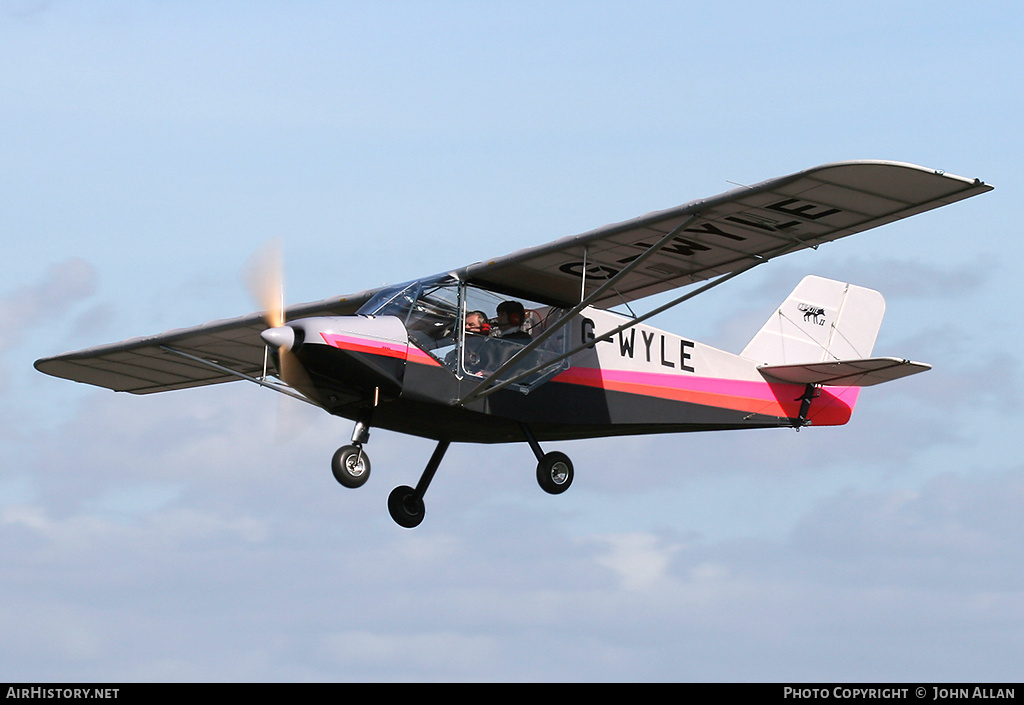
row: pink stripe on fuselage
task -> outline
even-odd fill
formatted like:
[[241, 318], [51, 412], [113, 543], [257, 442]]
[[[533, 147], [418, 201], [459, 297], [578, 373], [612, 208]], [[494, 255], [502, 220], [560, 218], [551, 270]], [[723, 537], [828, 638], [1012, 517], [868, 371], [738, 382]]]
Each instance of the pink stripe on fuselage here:
[[321, 332], [321, 336], [327, 344], [337, 348], [351, 351], [379, 355], [401, 359], [406, 359], [411, 362], [439, 366], [438, 361], [415, 346], [389, 341], [384, 341], [358, 337], [350, 335], [332, 334]]
[[[687, 402], [754, 413], [793, 418], [799, 415], [804, 386], [800, 385], [658, 373], [574, 367], [556, 376], [553, 381], [593, 387], [608, 390]], [[859, 387], [832, 387], [822, 389], [820, 395], [812, 402], [810, 418], [818, 425], [839, 425], [848, 421], [859, 393]]]

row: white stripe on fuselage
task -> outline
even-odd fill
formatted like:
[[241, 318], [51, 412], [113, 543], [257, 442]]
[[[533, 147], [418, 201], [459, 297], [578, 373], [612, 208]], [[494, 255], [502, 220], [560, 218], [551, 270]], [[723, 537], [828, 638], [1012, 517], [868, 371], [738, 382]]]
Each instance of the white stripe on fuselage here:
[[[763, 381], [753, 361], [677, 335], [642, 324], [638, 324], [594, 344], [594, 348], [574, 355], [571, 359], [572, 366], [668, 374], [755, 381]], [[572, 345], [584, 344], [628, 322], [628, 318], [605, 310], [588, 308], [573, 323]]]

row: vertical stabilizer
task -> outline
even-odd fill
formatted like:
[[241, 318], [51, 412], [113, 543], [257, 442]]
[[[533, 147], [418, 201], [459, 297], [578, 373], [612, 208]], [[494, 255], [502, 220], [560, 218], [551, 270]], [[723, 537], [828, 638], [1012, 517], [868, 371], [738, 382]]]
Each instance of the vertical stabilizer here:
[[881, 294], [873, 290], [815, 276], [806, 276], [742, 351], [741, 355], [760, 364], [779, 365], [868, 358], [871, 354], [885, 310], [885, 303]]

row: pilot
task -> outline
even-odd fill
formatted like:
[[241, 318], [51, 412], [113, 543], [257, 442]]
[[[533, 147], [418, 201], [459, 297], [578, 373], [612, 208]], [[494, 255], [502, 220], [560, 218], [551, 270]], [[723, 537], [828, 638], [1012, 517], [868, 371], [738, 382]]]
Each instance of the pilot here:
[[485, 313], [479, 310], [468, 312], [465, 319], [464, 366], [467, 372], [474, 374], [479, 374], [487, 364], [487, 359], [482, 347], [485, 343], [490, 332], [490, 327]]
[[467, 332], [482, 335], [488, 335], [490, 332], [490, 327], [484, 312], [480, 311], [472, 311], [466, 314], [465, 329]]
[[508, 300], [501, 303], [497, 306], [497, 315], [495, 325], [496, 330], [492, 330], [492, 336], [507, 340], [516, 341], [524, 344], [532, 340], [531, 335], [522, 329], [525, 319], [525, 311], [521, 302]]

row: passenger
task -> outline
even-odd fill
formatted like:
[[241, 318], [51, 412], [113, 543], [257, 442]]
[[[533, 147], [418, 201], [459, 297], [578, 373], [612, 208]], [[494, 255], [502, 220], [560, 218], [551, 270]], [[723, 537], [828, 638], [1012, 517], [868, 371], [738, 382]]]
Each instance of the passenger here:
[[531, 335], [522, 329], [525, 319], [525, 311], [523, 306], [519, 301], [503, 301], [497, 306], [496, 331], [492, 329], [492, 337], [496, 337], [525, 344], [532, 340]]

